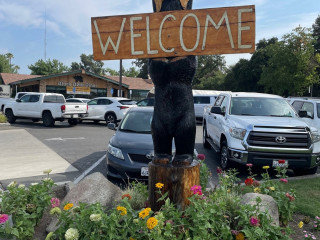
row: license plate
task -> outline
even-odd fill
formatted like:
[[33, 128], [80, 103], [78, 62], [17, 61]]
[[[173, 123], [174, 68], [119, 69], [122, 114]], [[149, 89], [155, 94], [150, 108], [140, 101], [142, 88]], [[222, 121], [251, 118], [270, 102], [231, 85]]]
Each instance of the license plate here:
[[78, 118], [78, 114], [73, 114], [72, 117], [74, 118]]
[[286, 162], [282, 163], [279, 163], [279, 160], [273, 160], [273, 165], [271, 166], [276, 167], [288, 167], [288, 161], [287, 160], [283, 160]]
[[141, 176], [149, 176], [148, 167], [142, 167], [141, 170]]

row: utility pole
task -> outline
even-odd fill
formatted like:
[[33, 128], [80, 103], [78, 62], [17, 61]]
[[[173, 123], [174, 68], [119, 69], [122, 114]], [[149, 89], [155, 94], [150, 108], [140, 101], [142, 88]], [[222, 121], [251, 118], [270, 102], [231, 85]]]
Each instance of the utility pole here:
[[47, 43], [46, 38], [46, 17], [47, 19], [46, 12], [46, 6], [45, 8], [45, 29], [44, 44], [44, 61], [46, 61], [46, 47]]
[[117, 96], [122, 97], [122, 59], [120, 59], [120, 69], [119, 74], [120, 72], [119, 81], [119, 95]]

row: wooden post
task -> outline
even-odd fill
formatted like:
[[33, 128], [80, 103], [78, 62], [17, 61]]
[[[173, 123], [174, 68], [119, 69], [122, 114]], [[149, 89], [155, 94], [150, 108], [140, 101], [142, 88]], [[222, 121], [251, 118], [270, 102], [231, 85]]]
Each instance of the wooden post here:
[[197, 160], [193, 160], [192, 164], [188, 166], [182, 166], [177, 167], [170, 164], [162, 165], [151, 162], [149, 164], [149, 200], [150, 206], [153, 211], [158, 211], [164, 203], [164, 201], [157, 201], [161, 196], [158, 192], [159, 189], [155, 187], [155, 183], [162, 183], [165, 185], [161, 190], [162, 194], [168, 192], [168, 196], [178, 209], [183, 210], [189, 203], [188, 198], [192, 195], [191, 188], [192, 186], [200, 184], [200, 164]]

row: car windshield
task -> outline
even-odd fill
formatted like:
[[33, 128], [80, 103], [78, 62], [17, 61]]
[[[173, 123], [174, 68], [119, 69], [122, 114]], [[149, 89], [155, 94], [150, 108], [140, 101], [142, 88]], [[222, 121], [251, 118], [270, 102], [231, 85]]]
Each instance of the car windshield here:
[[261, 116], [285, 117], [293, 117], [297, 115], [291, 106], [285, 99], [277, 98], [270, 98], [248, 97], [233, 97], [231, 101], [230, 114], [233, 115]]
[[135, 101], [131, 100], [119, 100], [119, 104], [120, 103], [123, 105], [134, 105], [137, 103]]
[[121, 124], [119, 128], [120, 131], [128, 132], [141, 133], [145, 133], [150, 134], [151, 132], [151, 123], [153, 115], [153, 112], [131, 111], [126, 114], [126, 115]]

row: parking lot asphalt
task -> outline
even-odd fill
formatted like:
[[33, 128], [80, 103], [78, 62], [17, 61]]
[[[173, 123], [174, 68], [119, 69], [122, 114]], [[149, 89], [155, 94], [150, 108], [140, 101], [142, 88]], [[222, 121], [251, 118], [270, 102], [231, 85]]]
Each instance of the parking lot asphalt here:
[[51, 174], [52, 176], [70, 173], [76, 174], [79, 171], [68, 162], [51, 149], [29, 133], [23, 129], [14, 129], [2, 128], [0, 132], [0, 182], [4, 183], [8, 180], [36, 177], [40, 178], [42, 177], [46, 177], [43, 173], [44, 170], [50, 169], [52, 170]]

